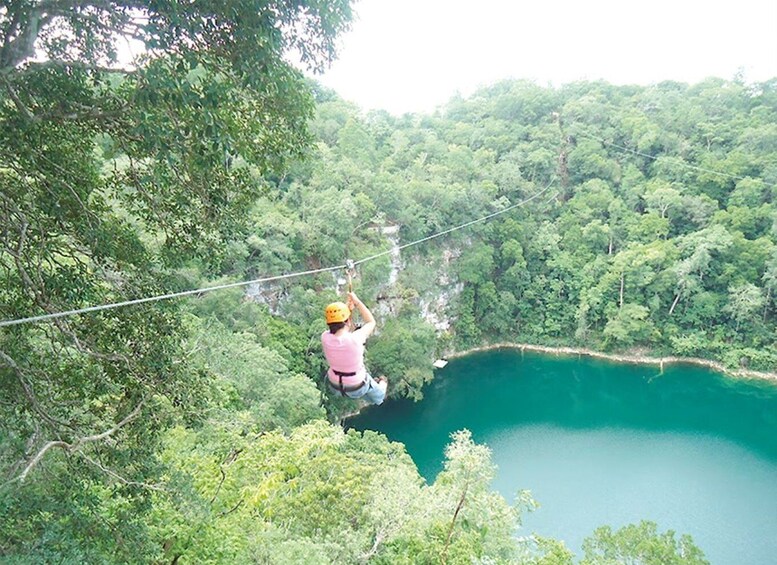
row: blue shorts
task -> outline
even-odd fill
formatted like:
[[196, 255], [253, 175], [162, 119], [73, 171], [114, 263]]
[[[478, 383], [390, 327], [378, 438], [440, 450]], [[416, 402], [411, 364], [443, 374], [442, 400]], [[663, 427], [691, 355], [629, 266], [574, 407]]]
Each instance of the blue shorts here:
[[[380, 388], [375, 380], [367, 373], [363, 384], [359, 389], [345, 392], [345, 396], [352, 399], [362, 399], [374, 405], [379, 405], [384, 401], [386, 394], [384, 390]], [[341, 395], [340, 390], [331, 382], [325, 373], [325, 378], [332, 392]]]

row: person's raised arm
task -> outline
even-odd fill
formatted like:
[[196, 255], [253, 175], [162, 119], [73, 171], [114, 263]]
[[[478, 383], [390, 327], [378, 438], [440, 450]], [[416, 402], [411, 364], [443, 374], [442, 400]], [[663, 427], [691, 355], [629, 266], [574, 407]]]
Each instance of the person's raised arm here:
[[353, 332], [362, 342], [366, 342], [366, 340], [373, 332], [376, 327], [376, 322], [372, 314], [365, 304], [357, 297], [355, 293], [351, 292], [349, 295], [349, 301], [353, 306], [357, 308], [364, 322], [361, 328]]

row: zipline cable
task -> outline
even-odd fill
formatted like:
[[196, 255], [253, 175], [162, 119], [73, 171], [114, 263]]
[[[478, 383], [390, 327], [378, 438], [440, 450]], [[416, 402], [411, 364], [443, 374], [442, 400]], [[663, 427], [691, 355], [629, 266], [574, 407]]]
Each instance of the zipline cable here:
[[[571, 135], [597, 141], [605, 145], [627, 152], [653, 160], [658, 160], [658, 158], [668, 155], [655, 156], [608, 141], [602, 138], [588, 134], [580, 133]], [[765, 181], [759, 178], [738, 176], [733, 174], [701, 167], [682, 161], [681, 166], [698, 171], [729, 178], [735, 180], [743, 180], [747, 178], [757, 181], [769, 186]], [[682, 157], [669, 155], [669, 157], [675, 157], [682, 160]]]
[[[377, 283], [363, 288], [361, 288], [361, 292], [368, 291], [372, 292], [377, 290], [386, 286], [385, 284], [381, 283]], [[547, 198], [542, 201], [539, 205], [544, 205], [549, 203], [558, 197], [559, 193], [558, 191], [555, 191]], [[398, 252], [402, 247], [399, 246], [391, 248], [390, 253]], [[381, 299], [379, 296], [379, 300]]]
[[545, 188], [531, 196], [517, 203], [507, 207], [502, 210], [489, 214], [481, 218], [474, 220], [465, 223], [418, 240], [404, 244], [400, 246], [365, 258], [354, 262], [354, 265], [359, 265], [394, 252], [402, 250], [407, 248], [448, 234], [480, 222], [482, 222], [510, 211], [527, 203], [537, 198], [549, 190], [555, 181], [555, 176]]
[[[323, 268], [298, 272], [275, 276], [213, 286], [118, 302], [105, 304], [17, 319], [0, 321], [0, 327], [5, 327], [51, 320], [85, 313], [96, 312], [128, 306], [206, 293], [215, 291], [261, 283], [347, 269], [351, 269], [357, 265], [362, 264], [387, 254], [393, 250], [389, 250], [354, 262], [349, 261], [344, 264]], [[447, 234], [505, 213], [511, 210], [524, 205], [540, 196], [551, 188], [553, 180], [544, 189], [525, 199], [502, 210], [418, 240], [399, 246], [400, 250]]]
[[[499, 211], [400, 246], [356, 261], [336, 266], [269, 277], [161, 295], [58, 312], [18, 319], [0, 321], [0, 327], [6, 327], [28, 323], [33, 323], [80, 314], [100, 311], [127, 306], [176, 298], [243, 286], [345, 269], [352, 271], [355, 266], [368, 262], [394, 252], [402, 250], [487, 220], [505, 213], [523, 205], [542, 195], [553, 185], [554, 179], [542, 190], [528, 198]], [[655, 156], [611, 142], [599, 137], [588, 134], [578, 133], [578, 137], [594, 140], [611, 147], [656, 161], [659, 157]], [[683, 161], [682, 166], [691, 169], [742, 181], [745, 177], [692, 165]], [[767, 184], [762, 179], [752, 179]]]
[[10, 326], [43, 321], [85, 313], [94, 312], [151, 302], [199, 294], [257, 283], [261, 283], [343, 269], [345, 265], [336, 266], [275, 276], [208, 287], [125, 301], [105, 304], [36, 316], [13, 320], [0, 321], [0, 327]]

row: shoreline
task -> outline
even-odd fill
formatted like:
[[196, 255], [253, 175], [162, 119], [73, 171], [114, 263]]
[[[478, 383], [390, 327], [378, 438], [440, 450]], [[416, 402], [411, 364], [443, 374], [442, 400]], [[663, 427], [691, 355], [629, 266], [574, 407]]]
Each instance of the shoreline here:
[[538, 345], [515, 343], [499, 343], [490, 345], [477, 347], [461, 352], [456, 352], [446, 356], [446, 359], [460, 358], [473, 353], [503, 349], [509, 349], [559, 355], [571, 355], [583, 356], [617, 362], [644, 365], [657, 365], [663, 370], [664, 365], [677, 364], [686, 364], [704, 367], [734, 378], [767, 380], [777, 383], [777, 373], [763, 372], [744, 369], [733, 370], [726, 367], [720, 362], [699, 358], [669, 356], [663, 357], [651, 357], [643, 355], [615, 354], [606, 353], [584, 348], [543, 346]]
[[[743, 369], [735, 370], [728, 369], [720, 362], [699, 358], [670, 356], [660, 357], [651, 357], [646, 355], [612, 354], [589, 349], [563, 346], [557, 347], [507, 342], [481, 346], [462, 351], [458, 351], [444, 356], [445, 360], [465, 357], [473, 353], [492, 351], [503, 349], [535, 352], [549, 355], [582, 356], [619, 363], [659, 366], [662, 372], [665, 365], [679, 365], [683, 364], [703, 367], [734, 379], [753, 379], [772, 382], [777, 385], [777, 373], [755, 371]], [[364, 404], [346, 414], [340, 418], [341, 425], [351, 418], [360, 414], [368, 405]]]

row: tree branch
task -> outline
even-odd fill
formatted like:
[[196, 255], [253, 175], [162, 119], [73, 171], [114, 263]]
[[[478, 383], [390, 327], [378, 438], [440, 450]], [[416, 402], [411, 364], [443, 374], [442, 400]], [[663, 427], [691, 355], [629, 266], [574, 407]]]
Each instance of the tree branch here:
[[7, 72], [35, 54], [34, 46], [42, 26], [49, 21], [50, 17], [45, 18], [41, 23], [41, 12], [40, 7], [34, 7], [26, 16], [26, 22], [21, 8], [15, 12], [12, 24], [7, 31], [0, 55], [0, 73]]
[[243, 504], [244, 500], [245, 499], [240, 499], [232, 508], [226, 511], [221, 512], [218, 517], [223, 517], [235, 511]]
[[24, 372], [12, 358], [4, 352], [0, 350], [0, 361], [12, 370], [16, 374], [25, 396], [32, 406], [32, 410], [40, 416], [52, 426], [58, 426], [73, 429], [73, 426], [65, 422], [59, 420], [53, 417], [46, 412], [38, 401], [32, 385], [28, 380]]
[[209, 503], [209, 504], [213, 505], [226, 479], [226, 474], [224, 468], [225, 464], [228, 467], [232, 465], [243, 450], [241, 449], [232, 451], [222, 464], [219, 469], [221, 474], [221, 479], [218, 485], [214, 494]]
[[144, 399], [124, 418], [109, 429], [97, 434], [89, 436], [84, 436], [71, 443], [60, 440], [56, 440], [50, 441], [42, 447], [40, 451], [32, 458], [20, 475], [6, 482], [4, 486], [16, 482], [24, 482], [28, 475], [50, 449], [57, 447], [64, 448], [68, 453], [72, 453], [80, 449], [85, 444], [99, 441], [108, 438], [134, 419], [139, 415], [145, 401]]
[[15, 475], [25, 462], [32, 454], [40, 436], [40, 427], [37, 421], [35, 423], [35, 430], [27, 440], [23, 457], [11, 466], [8, 472], [9, 477]]
[[376, 536], [373, 545], [369, 551], [361, 555], [359, 559], [363, 563], [367, 563], [370, 559], [376, 555], [378, 550], [380, 546], [383, 542], [385, 538], [385, 534], [382, 532], [376, 533]]
[[79, 455], [89, 463], [95, 466], [108, 475], [122, 483], [129, 486], [135, 486], [160, 492], [164, 492], [166, 489], [160, 486], [143, 482], [132, 481], [123, 477], [111, 469], [106, 467], [99, 462], [89, 457], [81, 451]]
[[469, 473], [468, 471], [464, 488], [454, 513], [449, 529], [445, 545], [440, 559], [442, 564], [443, 565], [447, 564], [447, 553], [452, 537], [456, 520], [464, 504], [468, 490], [469, 484]]
[[79, 438], [70, 450], [72, 451], [79, 447], [83, 444], [102, 440], [112, 435], [117, 431], [133, 420], [139, 415], [143, 405], [145, 402], [145, 398], [122, 420], [111, 428], [105, 431], [95, 435]]
[[0, 74], [9, 96], [21, 114], [29, 121], [37, 121], [38, 119], [26, 105], [21, 100], [8, 78], [5, 74]]
[[87, 62], [77, 61], [48, 60], [43, 62], [33, 62], [29, 63], [22, 69], [16, 72], [17, 75], [22, 76], [46, 69], [53, 68], [72, 68], [105, 73], [115, 73], [129, 76], [135, 74], [137, 71], [133, 69], [128, 69], [120, 67], [110, 67]]
[[61, 440], [49, 441], [35, 456], [27, 465], [21, 474], [17, 477], [5, 483], [8, 484], [15, 482], [24, 482], [24, 481], [31, 470], [36, 466], [50, 448], [59, 447], [67, 448], [71, 445]]
[[[11, 205], [12, 209], [20, 218], [21, 225], [19, 239], [16, 250], [5, 247], [5, 251], [13, 257], [18, 271], [25, 284], [33, 294], [36, 302], [44, 311], [52, 313], [57, 311], [44, 296], [41, 289], [42, 283], [36, 285], [22, 263], [27, 231], [29, 225], [23, 213], [13, 201], [0, 192], [0, 197]], [[121, 362], [130, 367], [130, 361], [125, 355], [100, 352], [84, 344], [65, 320], [58, 319], [53, 321], [61, 333], [69, 338], [76, 350], [85, 355], [101, 360], [113, 362]], [[22, 374], [18, 366], [8, 356], [0, 357], [21, 376]], [[87, 214], [96, 215], [90, 211], [78, 196], [73, 187], [66, 183]], [[57, 166], [63, 174], [68, 172]], [[27, 395], [33, 403], [35, 399]]]

